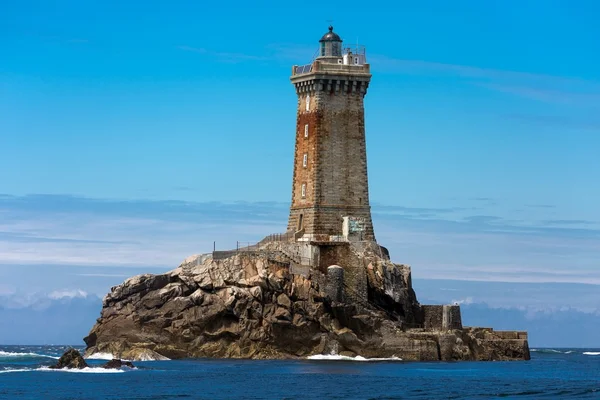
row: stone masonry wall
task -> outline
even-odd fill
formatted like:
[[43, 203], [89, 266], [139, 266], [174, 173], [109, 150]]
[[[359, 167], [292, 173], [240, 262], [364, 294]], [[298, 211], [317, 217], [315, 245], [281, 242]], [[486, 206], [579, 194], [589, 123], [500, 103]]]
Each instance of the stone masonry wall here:
[[[298, 96], [298, 106], [292, 201], [288, 230], [295, 231], [302, 226], [307, 234], [320, 233], [340, 236], [342, 228], [342, 217], [349, 215], [364, 217], [365, 229], [364, 240], [374, 240], [369, 201], [363, 100], [369, 80], [353, 81], [351, 76], [334, 76], [328, 78], [318, 77], [296, 85]], [[306, 184], [306, 194], [302, 196], [302, 184]], [[304, 154], [307, 154], [307, 166], [304, 167]], [[308, 137], [305, 137], [305, 127], [308, 123]], [[306, 108], [307, 98], [309, 102], [308, 112]], [[303, 224], [299, 223], [301, 214]]]
[[344, 269], [344, 284], [346, 288], [344, 295], [346, 302], [359, 305], [368, 300], [368, 285], [365, 266], [362, 258], [356, 256], [349, 244], [339, 244], [335, 245], [320, 245], [320, 264], [318, 269], [326, 274], [329, 266], [338, 265]]
[[422, 305], [421, 308], [423, 315], [423, 324], [425, 329], [431, 330], [442, 331], [456, 329], [462, 329], [462, 323], [460, 310], [460, 306], [456, 305]]

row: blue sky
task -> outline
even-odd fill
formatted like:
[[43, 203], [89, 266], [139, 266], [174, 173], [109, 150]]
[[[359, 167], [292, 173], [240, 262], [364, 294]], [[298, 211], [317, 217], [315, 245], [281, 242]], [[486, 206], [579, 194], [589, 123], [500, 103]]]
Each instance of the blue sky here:
[[[289, 77], [292, 65], [309, 63], [330, 20], [346, 42], [365, 44], [373, 76], [366, 99], [366, 127], [371, 196], [377, 239], [389, 248], [395, 261], [412, 265], [415, 282], [436, 279], [459, 283], [459, 293], [436, 291], [437, 285], [422, 283], [422, 297], [444, 301], [472, 299], [499, 307], [503, 301], [484, 288], [528, 284], [530, 289], [512, 292], [512, 301], [527, 307], [568, 305], [584, 312], [600, 312], [600, 295], [578, 296], [600, 282], [600, 186], [596, 185], [600, 174], [600, 28], [596, 22], [600, 7], [595, 1], [479, 1], [369, 2], [298, 2], [90, 1], [9, 1], [0, 5], [0, 194], [0, 296], [29, 296], [32, 292], [83, 291], [100, 295], [135, 271], [157, 271], [173, 268], [189, 254], [212, 250], [213, 240], [225, 248], [285, 229], [290, 198], [296, 98]], [[19, 271], [38, 271], [38, 280]]]

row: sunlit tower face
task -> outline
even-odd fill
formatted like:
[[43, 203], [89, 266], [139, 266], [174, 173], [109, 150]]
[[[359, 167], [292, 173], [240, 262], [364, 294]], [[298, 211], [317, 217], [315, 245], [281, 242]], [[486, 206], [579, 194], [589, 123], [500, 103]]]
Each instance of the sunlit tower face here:
[[341, 39], [331, 28], [319, 41], [319, 55], [308, 65], [294, 66], [291, 79], [298, 97], [292, 200], [288, 229], [307, 240], [342, 235], [343, 221], [351, 219], [354, 225], [358, 224], [363, 227], [361, 237], [366, 240], [374, 240], [369, 201], [364, 116], [364, 98], [371, 78], [370, 67], [366, 62], [364, 47], [344, 50]]

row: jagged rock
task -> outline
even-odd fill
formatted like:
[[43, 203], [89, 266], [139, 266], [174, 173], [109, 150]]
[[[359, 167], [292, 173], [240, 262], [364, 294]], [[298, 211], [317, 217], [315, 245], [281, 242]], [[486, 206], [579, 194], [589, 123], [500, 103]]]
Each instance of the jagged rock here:
[[[439, 306], [428, 311], [421, 307], [412, 288], [410, 267], [392, 263], [377, 244], [369, 243], [341, 244], [323, 250], [321, 254], [323, 265], [315, 267], [308, 276], [291, 273], [293, 254], [298, 253], [297, 243], [267, 243], [260, 251], [235, 254], [228, 258], [216, 260], [209, 255], [189, 257], [176, 269], [161, 275], [144, 274], [128, 279], [105, 296], [101, 316], [85, 340], [87, 345], [86, 354], [111, 353], [115, 357], [133, 360], [147, 360], [199, 357], [271, 359], [276, 358], [296, 358], [333, 351], [367, 357], [399, 357], [406, 360], [482, 360], [529, 359], [529, 350], [525, 333], [494, 332], [490, 329], [450, 329], [442, 323], [442, 313], [427, 320], [440, 321], [436, 329], [423, 330], [424, 312], [444, 312]], [[327, 285], [327, 263], [329, 259], [340, 259], [345, 271], [345, 302], [332, 302], [324, 292]]]
[[54, 366], [50, 366], [50, 368], [55, 369], [61, 369], [65, 368], [70, 369], [81, 369], [86, 368], [89, 366], [79, 352], [74, 348], [69, 349], [62, 355]]
[[123, 367], [135, 368], [135, 366], [131, 362], [118, 359], [113, 359], [102, 365], [102, 368], [107, 369], [119, 369]]

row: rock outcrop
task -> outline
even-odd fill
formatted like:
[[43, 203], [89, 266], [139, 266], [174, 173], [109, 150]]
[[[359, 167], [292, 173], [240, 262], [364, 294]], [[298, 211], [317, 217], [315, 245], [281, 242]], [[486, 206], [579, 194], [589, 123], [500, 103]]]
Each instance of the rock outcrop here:
[[125, 367], [131, 368], [135, 368], [135, 367], [132, 362], [128, 361], [124, 361], [119, 359], [113, 359], [102, 365], [102, 368], [107, 369], [119, 369]]
[[51, 369], [61, 369], [65, 368], [70, 369], [81, 369], [86, 368], [89, 366], [81, 355], [80, 352], [75, 349], [69, 349], [62, 355], [54, 366], [50, 366]]
[[[101, 316], [85, 340], [87, 347], [86, 354], [111, 353], [114, 357], [135, 360], [213, 357], [266, 359], [299, 358], [320, 354], [358, 355], [369, 358], [399, 357], [405, 360], [501, 360], [530, 358], [526, 334], [515, 332], [498, 332], [483, 328], [462, 329], [440, 322], [439, 327], [424, 327], [424, 310], [420, 305], [413, 290], [408, 266], [393, 264], [376, 244], [367, 245], [341, 244], [334, 248], [322, 248], [318, 259], [322, 261], [313, 268], [304, 268], [293, 261], [296, 244], [268, 244], [255, 251], [241, 252], [222, 259], [215, 259], [210, 255], [194, 256], [187, 259], [176, 269], [161, 275], [146, 274], [133, 277], [113, 288], [104, 298]], [[342, 259], [345, 273], [342, 301], [328, 297], [327, 265], [331, 258]]]

